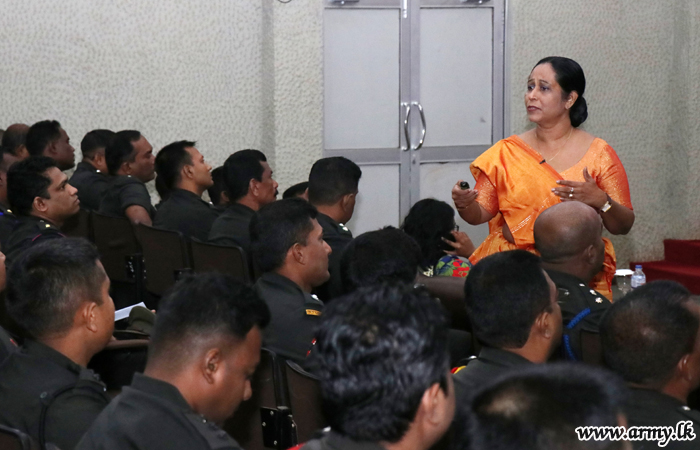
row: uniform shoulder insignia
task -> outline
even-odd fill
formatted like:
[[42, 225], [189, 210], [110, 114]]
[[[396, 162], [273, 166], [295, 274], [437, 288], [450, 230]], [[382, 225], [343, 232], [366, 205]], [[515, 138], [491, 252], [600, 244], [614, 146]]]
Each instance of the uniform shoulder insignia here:
[[317, 316], [321, 316], [322, 314], [323, 313], [319, 310], [307, 308], [305, 311], [306, 311], [306, 315]]
[[324, 305], [322, 301], [315, 295], [311, 294], [306, 296], [306, 301], [304, 306], [306, 315], [317, 316], [322, 316], [322, 309]]
[[209, 421], [202, 416], [195, 413], [186, 413], [185, 415], [187, 418], [206, 441], [209, 446], [212, 450], [235, 449], [240, 449], [239, 445], [230, 435], [220, 428], [213, 422]]
[[695, 424], [700, 425], [700, 411], [693, 409], [692, 409], [687, 406], [682, 406], [676, 409], [681, 414], [694, 422]]

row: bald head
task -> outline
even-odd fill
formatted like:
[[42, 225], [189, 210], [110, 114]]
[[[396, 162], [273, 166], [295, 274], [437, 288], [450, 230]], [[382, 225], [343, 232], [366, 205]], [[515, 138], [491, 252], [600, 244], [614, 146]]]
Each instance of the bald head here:
[[597, 246], [601, 244], [602, 221], [597, 212], [586, 204], [576, 201], [562, 202], [547, 209], [539, 215], [534, 226], [534, 233], [535, 245], [544, 262], [556, 262], [572, 258], [580, 254], [590, 246]]
[[3, 150], [8, 152], [22, 159], [23, 159], [29, 156], [25, 146], [26, 137], [29, 129], [29, 125], [18, 123], [9, 126], [5, 131], [2, 137], [2, 146]]

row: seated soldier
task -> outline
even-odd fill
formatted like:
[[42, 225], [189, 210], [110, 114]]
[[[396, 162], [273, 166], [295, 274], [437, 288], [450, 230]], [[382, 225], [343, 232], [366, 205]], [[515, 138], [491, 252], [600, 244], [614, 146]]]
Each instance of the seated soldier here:
[[293, 198], [298, 197], [308, 201], [308, 185], [309, 185], [308, 181], [303, 181], [305, 182], [298, 183], [290, 187], [284, 191], [283, 195], [283, 199]]
[[534, 226], [534, 236], [536, 249], [540, 252], [541, 264], [559, 290], [559, 302], [562, 313], [564, 329], [562, 353], [565, 358], [573, 360], [582, 360], [582, 353], [580, 335], [582, 330], [597, 334], [601, 317], [611, 304], [607, 298], [589, 287], [589, 282], [602, 270], [605, 254], [605, 246], [602, 236], [603, 225], [600, 215], [591, 207], [581, 202], [563, 202], [548, 208], [539, 215]]
[[[626, 407], [629, 424], [635, 426], [675, 426], [680, 421], [690, 421], [697, 439], [690, 441], [671, 441], [664, 448], [671, 449], [697, 449], [700, 436], [700, 411], [692, 410], [686, 405], [689, 394], [700, 386], [700, 306], [690, 298], [690, 292], [678, 283], [670, 281], [654, 281], [636, 289], [612, 305], [602, 320], [600, 327], [603, 354], [606, 365], [623, 378], [631, 388], [631, 397]], [[657, 448], [657, 443], [640, 441], [640, 448]]]
[[557, 288], [540, 265], [540, 258], [522, 249], [493, 254], [483, 259], [473, 267], [466, 279], [465, 288], [467, 312], [471, 320], [475, 337], [483, 346], [477, 359], [455, 372], [455, 384], [459, 398], [472, 392], [497, 376], [512, 370], [521, 369], [525, 366], [546, 362], [560, 343], [562, 334], [562, 316], [557, 300]]
[[328, 279], [328, 259], [331, 249], [323, 240], [323, 230], [316, 220], [317, 210], [303, 199], [288, 199], [272, 203], [264, 207], [253, 217], [250, 226], [254, 259], [263, 274], [256, 282], [255, 289], [260, 297], [267, 303], [271, 312], [271, 323], [265, 338], [265, 346], [279, 355], [300, 362], [304, 360], [311, 347], [314, 336], [314, 329], [321, 315], [323, 303], [310, 293], [313, 288], [320, 285]]
[[64, 222], [79, 211], [80, 202], [77, 196], [77, 190], [69, 184], [67, 176], [60, 171], [53, 159], [43, 156], [34, 156], [14, 164], [8, 172], [8, 196], [13, 209], [19, 217], [18, 222], [8, 240], [5, 252], [9, 261], [14, 261], [18, 255], [31, 246], [42, 241], [64, 237], [60, 230]]
[[10, 166], [19, 160], [12, 153], [0, 148], [0, 249], [5, 249], [10, 235], [17, 222], [17, 218], [10, 208], [7, 192], [7, 173]]
[[352, 218], [358, 193], [358, 186], [362, 171], [355, 163], [344, 157], [331, 157], [321, 159], [315, 162], [309, 174], [308, 198], [310, 203], [316, 207], [319, 212], [318, 220], [323, 229], [324, 239], [332, 249], [332, 253], [329, 259], [329, 270], [331, 277], [329, 281], [318, 288], [316, 292], [322, 300], [327, 301], [342, 294], [342, 285], [340, 273], [340, 260], [343, 250], [353, 238], [352, 234], [345, 224]]
[[250, 260], [251, 242], [249, 225], [254, 213], [264, 206], [276, 200], [278, 183], [271, 177], [273, 173], [264, 154], [257, 150], [241, 150], [229, 156], [224, 165], [224, 175], [230, 204], [214, 222], [209, 235], [209, 242], [220, 245], [234, 245], [243, 249]]
[[119, 217], [127, 217], [133, 224], [140, 223], [151, 226], [155, 212], [145, 183], [152, 180], [155, 175], [153, 149], [151, 145], [140, 132], [132, 130], [118, 131], [105, 150], [105, 155], [109, 173], [112, 177], [100, 203], [99, 212], [103, 214]]
[[247, 400], [252, 394], [250, 380], [260, 359], [261, 332], [270, 320], [269, 310], [252, 289], [236, 281], [232, 277], [219, 274], [203, 274], [186, 277], [177, 282], [173, 289], [161, 303], [151, 339], [146, 368], [143, 374], [135, 373], [131, 387], [124, 388], [98, 418], [77, 446], [77, 450], [104, 450], [239, 449], [238, 444], [224, 431], [219, 428], [236, 410], [241, 401]]
[[230, 203], [225, 183], [224, 174], [224, 167], [220, 166], [212, 170], [211, 173], [213, 184], [206, 190], [209, 196], [212, 204], [214, 205], [219, 212], [223, 212]]
[[56, 163], [57, 167], [62, 171], [70, 169], [75, 166], [75, 149], [71, 146], [69, 137], [58, 121], [45, 120], [33, 124], [28, 130], [26, 137], [26, 148], [30, 156], [44, 156], [52, 158]]
[[164, 229], [181, 232], [185, 237], [193, 237], [206, 243], [213, 222], [219, 216], [219, 212], [211, 205], [200, 198], [205, 190], [212, 186], [211, 166], [205, 162], [204, 158], [195, 146], [195, 142], [185, 141], [179, 141], [170, 144], [159, 151], [155, 161], [157, 177], [161, 180], [168, 191], [167, 200], [163, 201], [157, 210], [154, 221], [154, 226]]
[[576, 431], [580, 427], [624, 427], [626, 423], [623, 411], [625, 387], [607, 372], [587, 366], [559, 363], [545, 366], [532, 367], [513, 373], [481, 390], [468, 406], [468, 419], [458, 418], [456, 422], [456, 442], [455, 449], [484, 450], [613, 450], [631, 449], [628, 441], [605, 439], [580, 439]]
[[305, 450], [326, 449], [401, 449], [428, 450], [445, 434], [453, 418], [455, 407], [454, 391], [447, 352], [447, 321], [441, 308], [433, 298], [408, 286], [381, 285], [368, 288], [362, 288], [338, 301], [331, 303], [324, 313], [311, 359], [312, 371], [319, 377], [324, 414], [329, 422], [331, 431], [301, 447]]
[[82, 208], [90, 210], [98, 210], [103, 195], [109, 184], [108, 171], [105, 155], [105, 150], [110, 141], [115, 135], [114, 131], [103, 129], [98, 129], [90, 131], [86, 134], [81, 142], [82, 161], [77, 166], [75, 171], [68, 182], [78, 190], [78, 196], [80, 199]]
[[3, 151], [8, 152], [19, 160], [25, 159], [30, 156], [26, 146], [26, 136], [29, 129], [29, 125], [18, 123], [9, 126], [3, 134], [0, 147]]
[[[0, 365], [12, 353], [18, 351], [17, 343], [7, 331], [0, 325]], [[4, 302], [4, 298], [3, 294], [5, 290], [6, 280], [6, 276], [5, 255], [0, 251], [0, 300]]]
[[73, 449], [90, 425], [110, 400], [97, 376], [86, 367], [92, 356], [102, 350], [111, 339], [114, 326], [114, 305], [109, 294], [109, 281], [99, 260], [96, 249], [87, 240], [68, 238], [39, 243], [23, 254], [10, 268], [6, 301], [7, 313], [25, 332], [24, 350], [10, 355], [0, 368], [0, 424], [21, 430], [43, 443], [52, 442], [62, 449]]

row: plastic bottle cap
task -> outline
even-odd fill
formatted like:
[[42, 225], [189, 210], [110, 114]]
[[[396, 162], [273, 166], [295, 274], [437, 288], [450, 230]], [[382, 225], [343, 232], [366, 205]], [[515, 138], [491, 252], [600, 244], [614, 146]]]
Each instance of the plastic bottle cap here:
[[642, 267], [642, 265], [636, 265], [635, 268], [637, 269], [641, 269]]

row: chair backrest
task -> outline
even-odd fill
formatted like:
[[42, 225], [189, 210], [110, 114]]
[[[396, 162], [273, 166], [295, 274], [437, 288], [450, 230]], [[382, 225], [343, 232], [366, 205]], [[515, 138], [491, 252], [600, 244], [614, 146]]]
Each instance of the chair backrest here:
[[125, 218], [114, 217], [92, 212], [92, 219], [95, 244], [100, 254], [102, 263], [108, 276], [112, 281], [134, 283], [134, 273], [130, 274], [129, 261], [137, 257], [134, 255], [140, 255], [140, 248], [130, 221]]
[[143, 373], [146, 363], [149, 340], [145, 339], [133, 339], [129, 340], [112, 341], [101, 351], [92, 357], [88, 365], [88, 367], [96, 372], [107, 387], [109, 394], [117, 394], [123, 387], [131, 384], [134, 373]]
[[603, 366], [602, 346], [599, 333], [597, 333], [581, 330], [580, 335], [582, 359], [585, 363], [598, 366]]
[[441, 303], [450, 314], [451, 321], [450, 328], [471, 332], [471, 326], [466, 309], [464, 288], [465, 278], [440, 276], [430, 277], [420, 276], [418, 282], [424, 285], [429, 292], [435, 297], [439, 299]]
[[91, 211], [83, 209], [80, 209], [78, 213], [65, 221], [61, 228], [61, 232], [65, 235], [71, 237], [80, 237], [85, 238], [91, 241], [94, 241], [92, 227]]
[[0, 449], [5, 450], [40, 450], [40, 446], [39, 443], [28, 435], [18, 430], [6, 426], [0, 425]]
[[323, 414], [320, 386], [318, 378], [307, 372], [295, 362], [288, 360], [285, 366], [285, 374], [288, 391], [289, 404], [296, 427], [298, 438], [298, 442], [305, 442], [309, 440], [315, 432], [329, 425]]
[[244, 252], [240, 247], [234, 246], [224, 246], [213, 244], [203, 243], [193, 239], [190, 244], [190, 252], [192, 259], [192, 268], [195, 273], [214, 272], [230, 275], [243, 282], [248, 283], [251, 281], [248, 268], [248, 260]]
[[139, 242], [143, 256], [145, 268], [145, 287], [151, 293], [160, 297], [176, 282], [180, 274], [187, 271], [190, 267], [186, 243], [181, 233], [152, 227], [142, 224], [134, 225], [134, 231]]
[[251, 398], [241, 404], [233, 416], [225, 422], [224, 429], [230, 435], [246, 450], [262, 450], [266, 449], [264, 435], [266, 431], [272, 430], [275, 419], [266, 417], [282, 406], [281, 387], [281, 371], [277, 357], [274, 352], [262, 348], [260, 362], [251, 380], [252, 394]]

